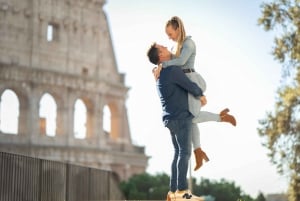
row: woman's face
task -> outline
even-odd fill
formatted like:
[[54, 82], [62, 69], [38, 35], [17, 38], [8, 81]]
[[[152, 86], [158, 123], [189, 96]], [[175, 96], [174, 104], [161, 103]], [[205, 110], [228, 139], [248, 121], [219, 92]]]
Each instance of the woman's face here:
[[176, 29], [176, 30], [170, 25], [169, 24], [166, 28], [166, 34], [168, 35], [169, 39], [173, 40], [175, 42], [177, 41], [179, 34], [179, 29]]

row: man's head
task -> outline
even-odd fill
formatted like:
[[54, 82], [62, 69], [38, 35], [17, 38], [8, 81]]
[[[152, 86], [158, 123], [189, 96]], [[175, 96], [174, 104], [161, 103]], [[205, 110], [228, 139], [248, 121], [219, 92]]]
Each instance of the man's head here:
[[156, 65], [164, 61], [170, 60], [170, 53], [167, 48], [161, 45], [154, 43], [149, 49], [147, 55], [148, 57], [150, 62]]

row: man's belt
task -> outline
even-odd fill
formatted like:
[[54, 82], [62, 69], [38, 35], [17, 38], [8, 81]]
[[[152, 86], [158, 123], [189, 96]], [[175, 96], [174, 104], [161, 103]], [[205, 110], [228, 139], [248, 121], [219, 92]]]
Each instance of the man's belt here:
[[185, 73], [189, 73], [194, 72], [196, 71], [193, 69], [183, 69], [184, 74]]

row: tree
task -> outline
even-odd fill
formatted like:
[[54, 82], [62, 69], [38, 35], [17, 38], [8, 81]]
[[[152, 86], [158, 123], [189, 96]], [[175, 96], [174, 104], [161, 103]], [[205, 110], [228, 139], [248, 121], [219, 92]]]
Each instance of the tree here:
[[215, 198], [215, 201], [230, 201], [235, 200], [233, 201], [239, 200], [248, 201], [252, 201], [254, 200], [250, 196], [243, 193], [240, 187], [236, 186], [234, 182], [230, 182], [225, 180], [226, 179], [222, 179], [219, 181], [211, 181], [207, 179], [201, 178], [200, 185], [194, 184], [195, 187], [193, 188], [196, 195], [210, 195]]
[[266, 201], [266, 199], [262, 192], [260, 192], [255, 200], [256, 201]]
[[131, 200], [162, 200], [166, 195], [168, 191], [169, 187], [169, 176], [165, 174], [158, 174], [155, 176], [153, 176], [147, 173], [142, 173], [144, 174], [135, 175], [131, 177], [128, 181], [125, 181], [121, 182], [120, 187], [125, 196], [126, 199]]
[[270, 151], [269, 156], [272, 163], [276, 165], [279, 173], [287, 176], [290, 182], [289, 189], [289, 201], [300, 201], [300, 112], [300, 27], [300, 0], [275, 0], [272, 2], [262, 4], [262, 15], [258, 20], [258, 24], [264, 27], [266, 31], [274, 31], [276, 35], [272, 54], [276, 60], [283, 64], [283, 73], [282, 77], [283, 81], [277, 92], [275, 107], [273, 112], [267, 112], [265, 119], [260, 120], [260, 126], [258, 129], [259, 134], [263, 139], [263, 145], [267, 147]]

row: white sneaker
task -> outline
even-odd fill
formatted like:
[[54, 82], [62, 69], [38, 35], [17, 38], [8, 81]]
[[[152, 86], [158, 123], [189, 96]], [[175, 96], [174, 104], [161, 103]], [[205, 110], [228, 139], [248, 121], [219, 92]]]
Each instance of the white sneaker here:
[[175, 193], [175, 200], [178, 201], [187, 201], [185, 200], [194, 201], [205, 201], [204, 197], [200, 197], [192, 194], [190, 191], [191, 190], [187, 190], [179, 191], [177, 190]]

